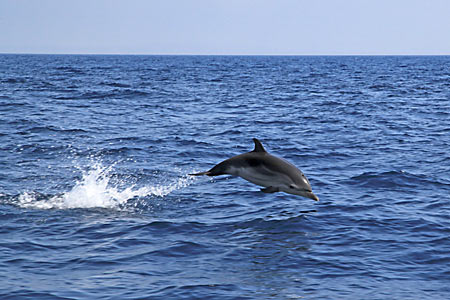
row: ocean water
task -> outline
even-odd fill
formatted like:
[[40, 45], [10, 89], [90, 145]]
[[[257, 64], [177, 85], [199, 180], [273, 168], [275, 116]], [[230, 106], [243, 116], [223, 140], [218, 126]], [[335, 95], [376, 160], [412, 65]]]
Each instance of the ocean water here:
[[[0, 55], [0, 299], [450, 299], [450, 57], [345, 57], [132, 56], [45, 55]], [[256, 186], [240, 178], [226, 176], [214, 178], [192, 177], [187, 174], [206, 170], [224, 159], [253, 149], [252, 137], [259, 138], [270, 153], [285, 158], [300, 168], [310, 180], [313, 190], [320, 198], [319, 202], [285, 193], [265, 194]]]

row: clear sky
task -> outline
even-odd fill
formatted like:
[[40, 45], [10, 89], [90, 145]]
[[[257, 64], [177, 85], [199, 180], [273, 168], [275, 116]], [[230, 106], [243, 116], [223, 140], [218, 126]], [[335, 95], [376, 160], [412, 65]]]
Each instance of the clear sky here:
[[0, 0], [0, 53], [81, 53], [130, 54], [265, 54], [283, 55], [400, 54], [412, 55], [417, 54], [450, 55], [450, 0], [120, 0]]

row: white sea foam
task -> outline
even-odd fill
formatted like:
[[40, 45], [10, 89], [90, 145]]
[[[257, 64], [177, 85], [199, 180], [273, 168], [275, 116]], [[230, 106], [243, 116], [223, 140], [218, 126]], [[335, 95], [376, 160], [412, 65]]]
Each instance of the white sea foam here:
[[[60, 195], [45, 197], [39, 197], [39, 194], [32, 192], [25, 192], [19, 195], [18, 201], [19, 207], [41, 209], [60, 209], [83, 208], [121, 208], [130, 200], [137, 197], [156, 196], [163, 197], [178, 189], [185, 187], [191, 184], [194, 179], [190, 176], [184, 175], [166, 184], [157, 184], [140, 187], [139, 188], [132, 184], [124, 188], [120, 188], [111, 182], [111, 171], [112, 167], [104, 167], [100, 164], [95, 164], [92, 168], [82, 173], [82, 178], [75, 184], [71, 190]], [[127, 183], [122, 182], [121, 185], [127, 185]]]

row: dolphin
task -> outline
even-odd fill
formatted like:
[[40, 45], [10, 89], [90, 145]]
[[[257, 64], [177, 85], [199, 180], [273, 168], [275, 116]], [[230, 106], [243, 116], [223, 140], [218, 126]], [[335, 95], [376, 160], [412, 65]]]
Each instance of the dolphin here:
[[283, 159], [274, 156], [268, 153], [258, 139], [253, 138], [255, 146], [253, 151], [235, 156], [221, 162], [209, 170], [204, 172], [188, 174], [192, 176], [199, 176], [204, 175], [211, 176], [215, 176], [227, 174], [237, 176], [257, 185], [265, 187], [261, 191], [265, 193], [285, 192], [291, 194], [297, 195], [319, 201], [319, 198], [313, 193], [309, 182], [305, 175], [297, 168], [292, 164]]

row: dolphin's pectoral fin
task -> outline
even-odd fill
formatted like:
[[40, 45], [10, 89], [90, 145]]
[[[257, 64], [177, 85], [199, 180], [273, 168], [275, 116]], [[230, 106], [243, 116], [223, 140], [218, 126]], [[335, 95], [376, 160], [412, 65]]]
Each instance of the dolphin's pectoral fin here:
[[262, 192], [267, 193], [272, 193], [279, 192], [279, 188], [271, 186], [269, 186], [269, 187], [261, 189]]

